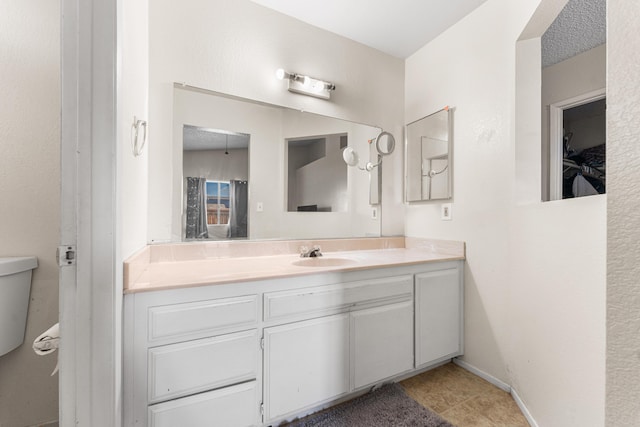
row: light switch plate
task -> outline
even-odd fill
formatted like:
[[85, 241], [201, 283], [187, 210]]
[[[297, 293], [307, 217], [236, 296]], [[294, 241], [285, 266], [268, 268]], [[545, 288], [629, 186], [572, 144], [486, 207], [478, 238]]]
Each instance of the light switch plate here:
[[452, 204], [450, 203], [446, 203], [441, 205], [441, 218], [442, 220], [446, 220], [448, 221], [452, 219]]

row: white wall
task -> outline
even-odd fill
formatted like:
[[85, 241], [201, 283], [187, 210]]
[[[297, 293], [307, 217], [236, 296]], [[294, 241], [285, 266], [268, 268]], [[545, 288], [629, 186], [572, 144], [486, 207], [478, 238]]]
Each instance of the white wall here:
[[[540, 426], [602, 425], [604, 421], [604, 392], [606, 220], [606, 196], [541, 203], [540, 59], [525, 61], [531, 69], [525, 82], [516, 83], [516, 42], [541, 1], [490, 0], [410, 58], [406, 62], [405, 121], [410, 122], [445, 105], [454, 106], [454, 164], [452, 222], [439, 221], [439, 203], [414, 204], [407, 209], [405, 235], [462, 240], [467, 241], [467, 259], [465, 275], [465, 361], [513, 386]], [[543, 0], [559, 10], [563, 0]]]
[[[440, 202], [417, 203], [408, 206], [405, 221], [405, 235], [410, 236], [463, 240], [467, 242], [465, 356], [467, 361], [503, 380], [507, 380], [505, 353], [508, 336], [508, 263], [509, 251], [508, 214], [512, 189], [511, 128], [513, 101], [515, 40], [533, 6], [530, 1], [517, 13], [511, 11], [507, 1], [490, 0], [406, 60], [405, 105], [405, 121], [409, 123], [448, 105], [455, 108], [453, 116], [453, 192], [452, 221], [440, 221]], [[494, 25], [496, 17], [501, 17], [500, 25]]]
[[0, 358], [0, 425], [4, 427], [20, 427], [58, 420], [58, 376], [50, 376], [56, 364], [57, 354], [44, 357], [36, 355], [30, 347], [34, 339], [58, 320], [58, 271], [55, 252], [59, 242], [60, 197], [59, 185], [60, 115], [60, 2], [26, 0], [15, 2], [3, 2], [0, 18], [0, 150], [0, 244], [0, 256], [37, 256], [39, 265], [33, 274], [25, 340], [23, 345]]
[[207, 180], [216, 181], [247, 180], [249, 177], [249, 158], [247, 149], [229, 149], [227, 154], [222, 150], [191, 150], [183, 152], [183, 175], [186, 177], [205, 177]]
[[149, 90], [148, 27], [148, 0], [127, 0], [120, 3], [120, 67], [118, 101], [119, 116], [120, 154], [118, 165], [118, 199], [119, 211], [118, 215], [121, 257], [125, 259], [147, 243], [148, 201], [147, 197], [149, 168], [149, 145], [145, 147], [139, 157], [133, 157], [131, 146], [131, 126], [135, 118], [147, 121], [149, 134], [152, 125], [149, 120], [148, 97]]
[[[173, 82], [182, 82], [193, 86], [383, 127], [401, 139], [402, 125], [403, 61], [268, 9], [246, 0], [233, 1], [215, 0], [187, 0], [179, 3], [163, 0], [150, 3], [149, 24], [150, 50], [149, 54], [150, 156], [149, 205], [153, 215], [149, 215], [149, 241], [154, 242], [170, 240], [172, 184], [173, 167], [171, 150], [173, 90]], [[274, 78], [275, 69], [282, 68], [312, 75], [334, 82], [337, 88], [329, 101], [288, 93], [284, 82]], [[384, 171], [393, 187], [383, 187], [388, 208], [401, 207], [401, 168], [402, 150], [398, 149], [390, 158]], [[402, 230], [402, 215], [395, 215], [385, 227], [388, 234], [400, 234]]]
[[607, 300], [607, 379], [606, 426], [638, 426], [640, 418], [640, 357], [640, 288], [637, 281], [640, 276], [640, 211], [640, 176], [637, 172], [637, 166], [640, 162], [640, 106], [638, 102], [640, 95], [638, 80], [640, 73], [640, 39], [636, 36], [640, 31], [640, 2], [623, 2], [607, 1], [608, 22], [607, 133], [607, 219], [608, 223]]
[[301, 167], [296, 170], [294, 182], [297, 184], [295, 190], [295, 197], [293, 201], [289, 201], [295, 210], [296, 206], [310, 205], [317, 205], [319, 209], [327, 208], [331, 212], [338, 212], [347, 211], [348, 207], [347, 165], [343, 161], [342, 151], [339, 147], [339, 137], [327, 138], [327, 150], [325, 156]]

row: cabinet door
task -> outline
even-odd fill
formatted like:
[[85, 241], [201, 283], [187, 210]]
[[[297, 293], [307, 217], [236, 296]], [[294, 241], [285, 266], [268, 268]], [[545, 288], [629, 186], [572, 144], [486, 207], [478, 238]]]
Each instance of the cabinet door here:
[[335, 398], [349, 392], [349, 314], [341, 314], [264, 329], [264, 399], [266, 420], [273, 420]]
[[453, 357], [461, 354], [462, 301], [460, 273], [459, 268], [455, 267], [416, 275], [415, 279], [416, 341], [416, 367], [448, 357]]
[[413, 301], [408, 301], [359, 311], [351, 313], [352, 349], [351, 353], [352, 361], [352, 386], [356, 389], [412, 369], [413, 365]]

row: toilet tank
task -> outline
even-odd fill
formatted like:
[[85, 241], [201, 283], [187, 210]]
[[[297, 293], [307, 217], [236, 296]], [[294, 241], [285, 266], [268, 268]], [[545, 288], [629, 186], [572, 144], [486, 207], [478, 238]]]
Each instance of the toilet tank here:
[[0, 357], [21, 345], [24, 341], [31, 283], [32, 270], [37, 267], [37, 257], [0, 257]]

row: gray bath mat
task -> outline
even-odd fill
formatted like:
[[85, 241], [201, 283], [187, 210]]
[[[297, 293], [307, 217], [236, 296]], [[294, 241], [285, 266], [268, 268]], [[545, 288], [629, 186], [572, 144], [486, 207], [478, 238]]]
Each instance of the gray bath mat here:
[[436, 414], [428, 410], [406, 395], [401, 385], [393, 383], [376, 390], [317, 414], [314, 414], [299, 420], [295, 420], [286, 426], [291, 427], [408, 427], [452, 427], [454, 426]]

